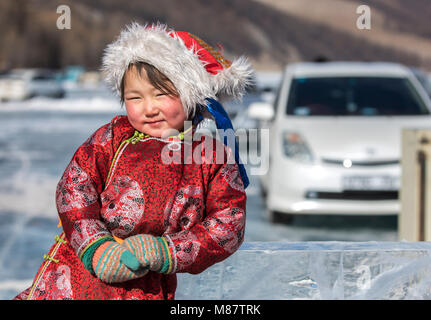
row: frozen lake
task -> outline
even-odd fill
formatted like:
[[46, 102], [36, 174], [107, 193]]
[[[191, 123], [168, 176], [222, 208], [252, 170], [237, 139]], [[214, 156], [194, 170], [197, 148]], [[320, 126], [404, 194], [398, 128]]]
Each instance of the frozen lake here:
[[[110, 121], [114, 115], [123, 112], [115, 101], [100, 99], [87, 100], [65, 99], [56, 101], [37, 99], [30, 102], [13, 104], [0, 104], [0, 299], [10, 299], [30, 284], [47, 251], [54, 241], [54, 236], [62, 232], [57, 227], [58, 220], [55, 205], [55, 189], [60, 177], [78, 146], [84, 142], [97, 128]], [[249, 176], [251, 183], [247, 190], [247, 216], [245, 242], [260, 241], [287, 241], [291, 242], [310, 241], [397, 241], [397, 216], [375, 217], [337, 216], [298, 217], [289, 225], [268, 223], [265, 214], [265, 202], [261, 195], [257, 176]]]

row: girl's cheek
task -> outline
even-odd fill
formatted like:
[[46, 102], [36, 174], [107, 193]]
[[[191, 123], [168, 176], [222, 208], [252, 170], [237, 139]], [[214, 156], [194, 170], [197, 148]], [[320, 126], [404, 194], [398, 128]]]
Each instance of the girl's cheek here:
[[185, 115], [183, 107], [180, 99], [178, 98], [170, 98], [169, 102], [167, 104], [166, 112], [169, 113], [170, 117], [173, 119], [181, 120], [181, 119], [185, 120]]
[[129, 116], [133, 116], [133, 117], [135, 116], [137, 112], [137, 108], [135, 104], [132, 102], [130, 101], [125, 103], [126, 109], [126, 111]]

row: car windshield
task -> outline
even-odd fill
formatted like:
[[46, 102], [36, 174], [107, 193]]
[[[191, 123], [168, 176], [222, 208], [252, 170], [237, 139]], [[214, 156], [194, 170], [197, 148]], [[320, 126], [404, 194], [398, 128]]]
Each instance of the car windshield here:
[[404, 78], [374, 77], [342, 77], [320, 78], [297, 78], [292, 81], [287, 108], [287, 115], [306, 116], [381, 116], [404, 115], [418, 115], [429, 114], [429, 111], [417, 92], [408, 79]]

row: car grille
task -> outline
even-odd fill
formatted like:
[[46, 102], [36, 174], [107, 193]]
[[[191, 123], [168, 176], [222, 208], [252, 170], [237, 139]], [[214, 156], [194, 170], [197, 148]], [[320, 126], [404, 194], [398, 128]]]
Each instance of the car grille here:
[[[352, 160], [352, 166], [380, 166], [391, 165], [395, 165], [400, 163], [400, 161], [396, 159], [392, 160], [386, 160], [366, 161], [358, 161]], [[332, 159], [326, 158], [322, 158], [322, 162], [325, 163], [330, 164], [343, 166], [344, 162], [344, 160]]]
[[305, 197], [307, 199], [315, 199], [338, 200], [357, 200], [361, 201], [372, 200], [398, 200], [398, 191], [385, 191], [387, 190], [366, 191], [346, 190], [342, 192], [330, 192], [314, 191], [310, 191], [306, 192]]

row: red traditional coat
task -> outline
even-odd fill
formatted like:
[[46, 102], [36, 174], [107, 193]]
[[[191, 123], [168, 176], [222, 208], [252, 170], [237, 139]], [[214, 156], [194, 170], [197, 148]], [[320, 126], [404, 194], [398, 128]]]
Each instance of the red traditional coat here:
[[[115, 116], [111, 122], [98, 129], [76, 152], [58, 184], [56, 192], [57, 209], [64, 230], [51, 248], [37, 273], [32, 286], [15, 297], [15, 299], [174, 299], [177, 281], [176, 272], [199, 273], [215, 263], [222, 261], [236, 251], [243, 241], [245, 224], [246, 196], [237, 165], [232, 159], [231, 150], [214, 138], [206, 136], [197, 139], [193, 128], [191, 139], [187, 137], [183, 140], [150, 137], [142, 138], [134, 136], [135, 131], [125, 116]], [[170, 275], [151, 272], [141, 278], [117, 284], [106, 284], [88, 272], [79, 258], [90, 245], [102, 237], [109, 235], [124, 238], [138, 234], [165, 235], [168, 241], [173, 265]]]

